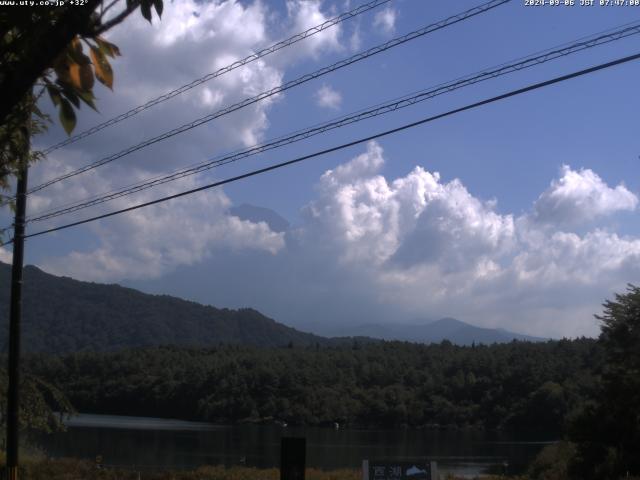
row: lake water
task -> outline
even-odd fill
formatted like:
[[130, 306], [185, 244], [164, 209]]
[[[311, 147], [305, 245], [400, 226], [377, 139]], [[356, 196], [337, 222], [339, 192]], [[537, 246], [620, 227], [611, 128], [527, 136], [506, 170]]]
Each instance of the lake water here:
[[519, 473], [552, 438], [536, 437], [518, 438], [512, 434], [463, 430], [383, 429], [341, 429], [252, 425], [222, 426], [203, 423], [151, 418], [80, 414], [68, 420], [68, 431], [38, 437], [34, 439], [46, 453], [54, 457], [75, 457], [95, 459], [96, 455], [102, 455], [104, 464], [127, 466], [142, 469], [184, 469], [207, 465], [244, 465], [261, 468], [278, 467], [282, 436], [298, 436], [307, 438], [307, 466], [327, 470], [339, 468], [360, 468], [363, 459], [393, 458], [410, 460], [427, 457], [438, 462], [440, 473], [450, 472], [465, 476], [473, 476], [492, 470], [501, 471], [507, 462], [508, 473]]

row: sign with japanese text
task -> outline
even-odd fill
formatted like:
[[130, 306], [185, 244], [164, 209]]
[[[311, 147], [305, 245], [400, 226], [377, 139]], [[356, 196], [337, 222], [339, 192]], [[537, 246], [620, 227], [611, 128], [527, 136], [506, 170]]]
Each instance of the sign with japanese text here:
[[430, 462], [423, 460], [412, 462], [387, 460], [383, 461], [371, 460], [365, 460], [363, 463], [363, 479], [368, 480], [434, 480], [438, 477], [432, 474], [432, 469], [435, 469], [435, 462]]

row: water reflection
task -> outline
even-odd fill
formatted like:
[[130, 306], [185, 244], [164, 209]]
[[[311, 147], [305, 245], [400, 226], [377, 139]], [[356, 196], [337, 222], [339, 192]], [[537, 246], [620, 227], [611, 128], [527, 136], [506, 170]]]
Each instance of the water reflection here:
[[254, 425], [222, 426], [196, 422], [147, 418], [98, 415], [80, 415], [68, 421], [69, 431], [40, 436], [35, 439], [44, 451], [54, 457], [68, 456], [92, 459], [102, 454], [105, 464], [135, 466], [141, 468], [176, 469], [193, 468], [205, 464], [244, 465], [261, 468], [278, 467], [281, 436], [303, 436], [307, 438], [307, 466], [325, 469], [358, 468], [364, 458], [382, 458], [411, 459], [428, 457], [438, 461], [441, 472], [450, 472], [463, 475], [475, 475], [490, 469], [502, 471], [504, 462], [508, 464], [509, 473], [519, 473], [550, 439], [533, 437], [523, 438], [507, 433], [459, 430], [375, 429], [344, 429], [265, 426]]

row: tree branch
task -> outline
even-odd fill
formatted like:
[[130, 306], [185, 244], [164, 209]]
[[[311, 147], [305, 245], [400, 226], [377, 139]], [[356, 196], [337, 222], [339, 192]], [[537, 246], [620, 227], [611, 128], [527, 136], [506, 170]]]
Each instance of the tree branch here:
[[121, 0], [113, 0], [110, 4], [105, 7], [103, 3], [103, 7], [101, 10], [100, 17], [101, 21], [102, 19], [107, 12]]
[[[98, 36], [112, 28], [117, 25], [123, 21], [134, 11], [139, 7], [141, 1], [137, 0], [136, 1], [130, 2], [125, 9], [113, 18], [107, 22], [100, 25], [94, 31], [93, 36]], [[114, 2], [107, 8], [109, 8], [116, 2]]]

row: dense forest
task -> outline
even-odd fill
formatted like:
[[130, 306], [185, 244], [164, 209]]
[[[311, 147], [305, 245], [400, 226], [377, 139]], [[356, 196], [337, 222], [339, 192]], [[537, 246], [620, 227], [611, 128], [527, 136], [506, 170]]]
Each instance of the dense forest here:
[[578, 407], [594, 385], [601, 362], [601, 352], [595, 340], [582, 339], [537, 343], [519, 342], [461, 347], [446, 341], [434, 345], [388, 342], [337, 347], [315, 346], [271, 349], [232, 345], [208, 349], [169, 347], [130, 350], [110, 353], [78, 353], [62, 357], [35, 355], [28, 357], [26, 364], [29, 371], [59, 387], [78, 410], [83, 412], [168, 417], [215, 422], [239, 422], [282, 421], [292, 424], [317, 425], [334, 424], [393, 426], [470, 426], [488, 428], [538, 428], [548, 432], [560, 432], [566, 414]]

